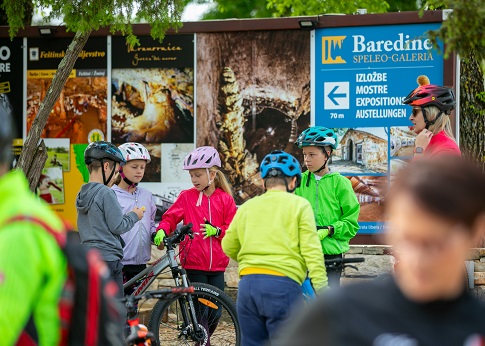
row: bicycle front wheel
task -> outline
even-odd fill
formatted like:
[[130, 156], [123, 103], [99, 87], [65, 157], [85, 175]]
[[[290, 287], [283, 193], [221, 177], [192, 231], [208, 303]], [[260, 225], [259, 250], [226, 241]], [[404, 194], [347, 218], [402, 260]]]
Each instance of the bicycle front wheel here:
[[199, 283], [192, 283], [195, 292], [191, 295], [197, 320], [197, 323], [200, 328], [199, 333], [194, 330], [194, 326], [190, 317], [190, 313], [188, 301], [186, 296], [177, 297], [170, 300], [159, 300], [155, 305], [150, 315], [148, 329], [158, 337], [158, 345], [164, 346], [169, 345], [195, 345], [199, 346], [237, 345], [241, 345], [241, 334], [236, 312], [235, 305], [229, 296], [222, 291], [215, 287], [207, 284]]

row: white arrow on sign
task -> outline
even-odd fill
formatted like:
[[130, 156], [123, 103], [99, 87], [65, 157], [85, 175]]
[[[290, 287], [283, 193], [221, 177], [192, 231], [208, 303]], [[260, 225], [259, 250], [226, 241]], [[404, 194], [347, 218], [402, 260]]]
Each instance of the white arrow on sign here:
[[349, 109], [350, 102], [349, 101], [349, 82], [324, 82], [324, 109], [332, 110], [335, 109]]

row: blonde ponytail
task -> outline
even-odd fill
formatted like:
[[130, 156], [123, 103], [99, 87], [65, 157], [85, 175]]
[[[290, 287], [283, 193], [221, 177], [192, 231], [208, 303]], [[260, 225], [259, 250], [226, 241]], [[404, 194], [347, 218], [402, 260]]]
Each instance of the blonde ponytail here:
[[223, 172], [219, 170], [215, 165], [208, 170], [215, 172], [216, 174], [214, 181], [215, 186], [216, 188], [220, 188], [224, 191], [232, 196], [233, 196], [232, 192], [232, 188], [226, 177]]

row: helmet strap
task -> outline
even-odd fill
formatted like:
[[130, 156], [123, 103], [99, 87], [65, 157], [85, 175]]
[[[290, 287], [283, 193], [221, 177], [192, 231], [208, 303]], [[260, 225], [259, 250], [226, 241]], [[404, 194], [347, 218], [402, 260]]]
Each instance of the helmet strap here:
[[295, 183], [295, 187], [293, 189], [289, 189], [288, 186], [287, 179], [285, 178], [284, 180], [286, 188], [286, 191], [290, 193], [293, 193], [296, 189], [297, 188], [299, 187], [301, 182], [301, 177], [300, 179], [297, 175]]
[[285, 183], [286, 190], [288, 193], [292, 193], [296, 188], [296, 187], [290, 190], [288, 186], [288, 184], [287, 179], [283, 179], [284, 181], [284, 185]]
[[207, 167], [206, 170], [208, 176], [209, 182], [207, 187], [212, 184], [213, 180], [211, 180], [210, 175], [209, 169]]
[[213, 181], [212, 179], [211, 181], [209, 169], [207, 168], [206, 167], [206, 172], [208, 176], [208, 181], [209, 179], [207, 186], [201, 191], [206, 191], [212, 183]]
[[324, 148], [326, 147], [322, 147], [322, 150], [325, 156], [326, 156], [326, 160], [324, 164], [317, 170], [312, 173], [318, 173], [324, 169], [325, 169], [326, 166], [328, 161], [330, 158], [329, 154], [328, 154], [326, 149]]
[[210, 173], [208, 168], [206, 168], [206, 172], [208, 176], [209, 181], [206, 187], [200, 191], [198, 200], [196, 204], [196, 206], [200, 206], [202, 201], [203, 193], [205, 191], [209, 188], [213, 181], [210, 177]]
[[426, 114], [425, 107], [421, 106], [422, 113], [425, 124], [425, 129], [429, 129], [429, 125], [430, 127], [434, 122], [433, 123], [429, 121]]
[[133, 188], [137, 186], [138, 184], [139, 183], [134, 183], [126, 177], [126, 176], [123, 172], [123, 171], [122, 167], [120, 167], [119, 171], [121, 178], [122, 176], [123, 181], [129, 185], [129, 188]]
[[425, 117], [426, 129], [429, 129], [429, 126], [433, 125], [441, 116], [442, 114], [443, 116], [444, 112], [440, 110], [440, 111], [437, 115], [435, 119], [431, 121], [428, 121], [424, 115], [424, 109], [423, 112], [423, 116]]
[[116, 162], [113, 162], [113, 167], [111, 171], [111, 173], [107, 180], [104, 171], [104, 163], [105, 163], [103, 159], [100, 159], [101, 164], [101, 168], [103, 180], [104, 185], [108, 185], [115, 172], [116, 164]]

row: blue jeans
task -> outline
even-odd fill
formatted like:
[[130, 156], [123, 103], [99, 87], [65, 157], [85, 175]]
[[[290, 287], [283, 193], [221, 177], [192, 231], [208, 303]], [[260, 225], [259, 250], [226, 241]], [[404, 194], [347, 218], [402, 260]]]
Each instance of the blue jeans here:
[[243, 276], [239, 284], [237, 300], [237, 313], [242, 332], [242, 346], [260, 346], [265, 344], [269, 340], [273, 339], [281, 326], [288, 318], [292, 310], [303, 302], [303, 298], [301, 286], [295, 281], [287, 277], [257, 274]]

